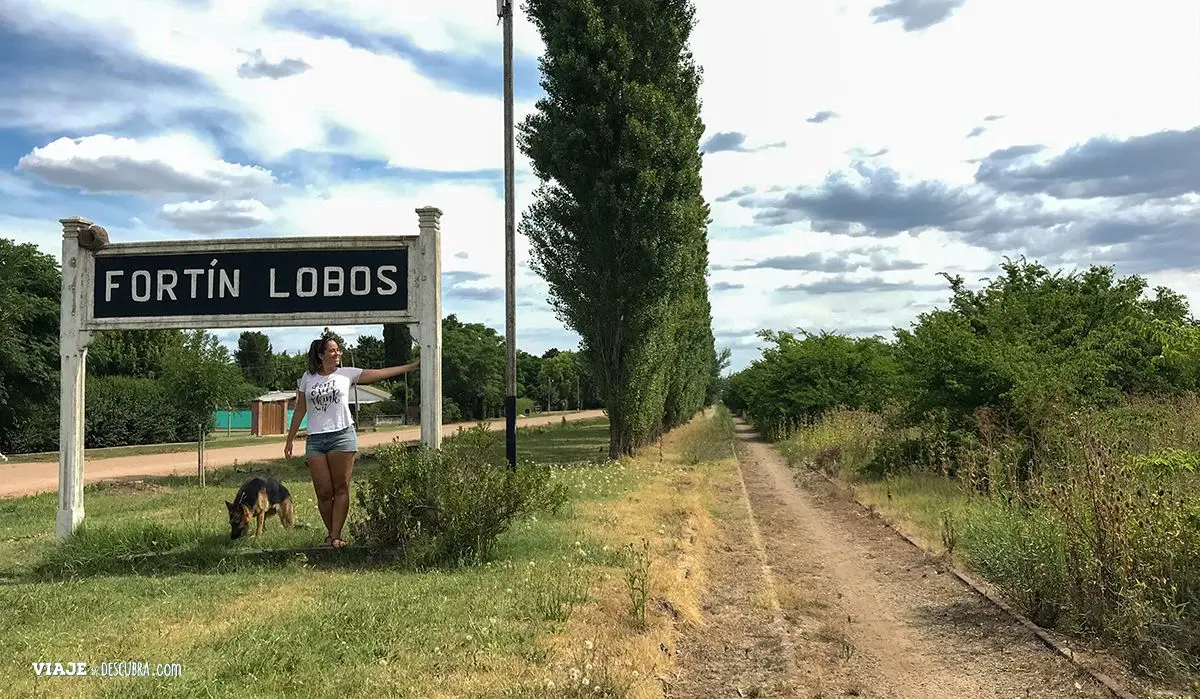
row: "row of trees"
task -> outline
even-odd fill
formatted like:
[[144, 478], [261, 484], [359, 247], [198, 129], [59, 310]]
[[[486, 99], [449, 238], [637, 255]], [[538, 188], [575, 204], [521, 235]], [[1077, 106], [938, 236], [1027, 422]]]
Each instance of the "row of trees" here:
[[519, 146], [528, 157], [541, 184], [520, 226], [531, 243], [532, 268], [547, 281], [558, 318], [582, 337], [581, 353], [610, 417], [610, 456], [630, 455], [671, 428], [689, 419], [712, 398], [713, 378], [721, 369], [713, 338], [706, 277], [708, 208], [701, 194], [699, 141], [704, 128], [699, 115], [700, 72], [688, 48], [695, 10], [687, 0], [647, 3], [642, 0], [528, 0], [525, 10], [545, 41], [541, 84], [546, 93], [519, 128]]
[[1016, 431], [1034, 438], [1039, 427], [1054, 417], [1082, 408], [1114, 407], [1130, 396], [1179, 394], [1200, 389], [1200, 326], [1190, 315], [1186, 299], [1168, 288], [1158, 287], [1149, 295], [1146, 279], [1136, 276], [1118, 278], [1111, 267], [1094, 266], [1082, 273], [1066, 274], [1023, 260], [1006, 260], [999, 275], [978, 291], [967, 289], [961, 277], [947, 277], [951, 294], [948, 307], [920, 315], [909, 329], [898, 329], [894, 343], [875, 338], [856, 339], [827, 333], [762, 332], [773, 345], [748, 367], [730, 378], [725, 401], [734, 409], [745, 412], [770, 434], [838, 407], [879, 410], [890, 405], [904, 424], [913, 425], [935, 417], [953, 430], [972, 430], [982, 407]]
[[[444, 419], [448, 421], [485, 419], [502, 416], [505, 373], [505, 340], [495, 329], [480, 323], [463, 323], [454, 313], [443, 319], [443, 347], [442, 351]], [[518, 349], [518, 395], [526, 406], [535, 405], [545, 409], [592, 409], [600, 406], [594, 381], [576, 352], [552, 348], [539, 356]], [[246, 381], [267, 390], [292, 390], [305, 369], [305, 352], [275, 354], [267, 335], [257, 331], [245, 331], [240, 336], [234, 358]], [[407, 325], [388, 324], [383, 326], [383, 338], [363, 334], [352, 345], [327, 328], [323, 334], [337, 341], [343, 349], [343, 365], [371, 368], [403, 364], [420, 355]], [[382, 409], [400, 415], [406, 407], [419, 405], [420, 375], [419, 371], [406, 379], [377, 385], [392, 393], [395, 403]]]
[[[216, 337], [202, 331], [121, 331], [98, 333], [88, 353], [85, 438], [86, 446], [108, 446], [137, 442], [194, 439], [213, 422], [213, 406], [237, 405], [255, 395], [255, 387], [247, 382]], [[56, 449], [59, 435], [59, 312], [61, 276], [57, 261], [30, 245], [18, 245], [0, 238], [0, 321], [10, 334], [0, 346], [0, 452], [15, 453]]]
[[[243, 331], [232, 354], [208, 331], [124, 330], [97, 333], [88, 352], [85, 439], [87, 447], [193, 440], [213, 427], [213, 409], [236, 408], [268, 390], [293, 390], [306, 365], [305, 350], [276, 353], [265, 333]], [[12, 334], [0, 347], [0, 453], [20, 453], [57, 449], [59, 421], [58, 352], [60, 272], [56, 261], [30, 245], [18, 245], [0, 238], [0, 318]], [[444, 419], [452, 422], [502, 416], [505, 369], [503, 336], [481, 323], [464, 323], [452, 314], [443, 320], [443, 371]], [[540, 356], [518, 352], [519, 394], [523, 408], [583, 409], [601, 407], [594, 379], [576, 352], [552, 349]], [[352, 345], [327, 329], [326, 333], [344, 347], [344, 364], [370, 368], [410, 362], [416, 351], [407, 325], [386, 325], [382, 336], [360, 336]], [[419, 406], [420, 372], [383, 387], [391, 391], [394, 401], [375, 410], [402, 415], [406, 406]]]

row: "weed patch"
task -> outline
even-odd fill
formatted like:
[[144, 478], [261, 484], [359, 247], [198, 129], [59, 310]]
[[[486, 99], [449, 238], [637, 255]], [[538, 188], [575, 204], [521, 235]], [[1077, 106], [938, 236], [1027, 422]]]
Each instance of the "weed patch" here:
[[629, 617], [637, 630], [644, 630], [646, 626], [646, 607], [649, 594], [650, 544], [644, 537], [640, 547], [631, 543], [626, 545], [625, 552], [628, 560], [624, 571], [625, 575], [626, 588], [629, 600]]
[[1142, 674], [1171, 682], [1200, 671], [1200, 452], [1196, 448], [1196, 432], [1179, 413], [1191, 408], [1149, 403], [1141, 413], [1128, 405], [1112, 410], [1079, 411], [1043, 428], [1040, 441], [1031, 444], [990, 420], [988, 411], [979, 411], [979, 437], [966, 439], [933, 422], [914, 428], [890, 428], [882, 415], [836, 410], [788, 435], [778, 446], [791, 463], [814, 467], [852, 482], [859, 497], [900, 520], [899, 525], [933, 548], [938, 545], [1001, 588], [1023, 613], [1040, 625], [1104, 640]]

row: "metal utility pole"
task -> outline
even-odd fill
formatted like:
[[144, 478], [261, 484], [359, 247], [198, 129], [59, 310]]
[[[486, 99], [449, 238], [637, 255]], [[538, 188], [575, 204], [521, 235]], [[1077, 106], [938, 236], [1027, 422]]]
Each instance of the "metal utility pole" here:
[[513, 13], [512, 0], [497, 0], [497, 10], [503, 24], [504, 125], [505, 210], [506, 304], [506, 352], [507, 356], [505, 409], [506, 415], [506, 451], [510, 469], [515, 469], [517, 457], [516, 442], [516, 352], [515, 329], [515, 234], [513, 88]]

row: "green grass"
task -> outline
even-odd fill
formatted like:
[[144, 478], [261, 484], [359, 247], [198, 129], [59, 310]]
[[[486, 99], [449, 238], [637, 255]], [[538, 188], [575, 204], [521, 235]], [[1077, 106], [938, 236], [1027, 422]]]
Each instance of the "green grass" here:
[[859, 500], [874, 507], [887, 516], [900, 519], [896, 523], [909, 535], [930, 547], [940, 549], [943, 545], [940, 537], [945, 516], [949, 514], [952, 522], [965, 519], [984, 502], [979, 499], [970, 499], [961, 485], [949, 479], [935, 475], [918, 473], [909, 475], [896, 475], [884, 481], [867, 481], [855, 483], [853, 487]]
[[585, 462], [597, 463], [606, 460], [608, 455], [609, 424], [605, 417], [586, 420], [535, 426], [519, 429], [517, 437], [518, 459], [545, 463], [567, 464]]
[[[652, 468], [600, 462], [607, 451], [607, 422], [595, 421], [521, 429], [518, 440], [521, 458], [568, 465], [554, 469], [553, 478], [567, 486], [572, 499], [556, 514], [543, 513], [518, 523], [501, 538], [495, 558], [482, 566], [416, 572], [348, 549], [310, 558], [286, 550], [316, 545], [324, 534], [305, 473], [297, 465], [262, 464], [283, 479], [295, 496], [297, 522], [313, 526], [286, 532], [271, 518], [262, 541], [229, 541], [223, 502], [248, 474], [227, 469], [211, 472], [203, 489], [191, 478], [145, 478], [142, 482], [92, 486], [87, 489], [87, 527], [61, 547], [53, 542], [55, 498], [51, 493], [0, 502], [0, 628], [6, 629], [0, 672], [15, 696], [166, 697], [226, 696], [236, 686], [259, 696], [331, 696], [400, 693], [440, 685], [452, 696], [492, 696], [528, 680], [529, 668], [544, 665], [553, 650], [550, 639], [592, 595], [600, 575], [620, 579], [625, 562], [605, 527], [597, 530], [583, 514], [644, 486], [656, 473]], [[181, 678], [36, 678], [30, 663], [81, 661], [93, 664], [121, 660], [181, 664]], [[269, 555], [247, 555], [261, 548], [285, 550]]]

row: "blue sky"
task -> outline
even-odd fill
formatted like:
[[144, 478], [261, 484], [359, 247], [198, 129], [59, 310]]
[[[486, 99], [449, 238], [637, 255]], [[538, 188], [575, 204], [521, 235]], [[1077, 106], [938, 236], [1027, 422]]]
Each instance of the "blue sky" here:
[[[821, 329], [886, 336], [947, 299], [942, 270], [977, 284], [1006, 256], [1025, 255], [1068, 270], [1103, 262], [1196, 297], [1200, 227], [1200, 83], [1194, 47], [1200, 44], [1200, 6], [1185, 0], [1146, 0], [1134, 16], [1118, 5], [1074, 0], [838, 0], [826, 3], [698, 0], [693, 50], [703, 69], [704, 192], [714, 211], [709, 233], [714, 324], [719, 344], [733, 348], [735, 370], [755, 359], [762, 345], [756, 330]], [[415, 208], [432, 204], [444, 210], [445, 312], [503, 329], [502, 36], [491, 2], [403, 3], [380, 0], [203, 2], [195, 0], [7, 0], [0, 8], [0, 233], [58, 255], [60, 218], [79, 214], [106, 226], [115, 240], [415, 232]], [[519, 347], [534, 352], [577, 344], [546, 304], [547, 286], [522, 264], [519, 273]], [[514, 80], [518, 121], [535, 107], [541, 42], [530, 22], [518, 13]], [[303, 349], [314, 328], [266, 329], [278, 351]], [[536, 181], [518, 153], [517, 215], [529, 205]], [[380, 333], [379, 326], [335, 327], [346, 337]], [[518, 260], [527, 259], [527, 244], [518, 239]]]

